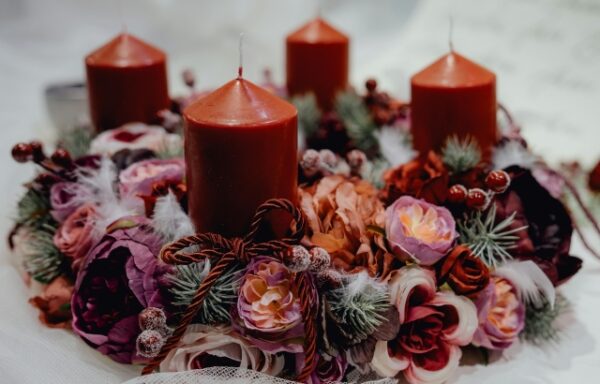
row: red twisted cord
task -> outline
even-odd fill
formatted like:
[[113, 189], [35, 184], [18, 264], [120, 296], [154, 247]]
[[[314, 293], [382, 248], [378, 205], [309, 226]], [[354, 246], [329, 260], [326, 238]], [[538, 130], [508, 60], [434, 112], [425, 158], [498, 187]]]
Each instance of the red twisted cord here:
[[[257, 210], [250, 226], [250, 232], [243, 238], [227, 239], [220, 235], [212, 233], [198, 234], [182, 238], [165, 246], [161, 251], [161, 259], [165, 262], [171, 264], [189, 264], [209, 258], [220, 258], [199, 286], [191, 302], [174, 331], [158, 354], [142, 371], [143, 375], [151, 373], [157, 368], [171, 350], [175, 348], [199, 309], [208, 293], [220, 275], [236, 260], [247, 263], [256, 255], [271, 255], [283, 260], [286, 249], [293, 245], [298, 244], [303, 237], [305, 225], [305, 219], [301, 211], [289, 201], [284, 199], [271, 199], [261, 205]], [[313, 287], [306, 273], [302, 273], [297, 276], [298, 292], [300, 301], [305, 332], [305, 364], [298, 377], [299, 381], [307, 382], [316, 362], [316, 332], [315, 321], [317, 314], [316, 305], [311, 298], [314, 297]], [[255, 237], [269, 212], [278, 209], [285, 210], [293, 216], [293, 231], [288, 237], [269, 241], [262, 243], [255, 243]], [[200, 249], [190, 253], [182, 252], [190, 247], [196, 247]]]

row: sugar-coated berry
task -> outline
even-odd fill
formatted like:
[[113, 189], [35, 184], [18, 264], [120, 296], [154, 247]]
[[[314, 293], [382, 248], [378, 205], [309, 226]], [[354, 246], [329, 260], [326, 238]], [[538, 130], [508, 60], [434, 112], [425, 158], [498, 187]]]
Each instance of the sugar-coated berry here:
[[67, 150], [60, 148], [58, 148], [51, 156], [51, 158], [52, 162], [61, 167], [65, 167], [66, 168], [72, 166], [73, 162], [73, 161], [70, 154]]
[[320, 288], [326, 290], [330, 290], [342, 287], [342, 282], [343, 278], [341, 273], [333, 268], [328, 268], [318, 273], [317, 278], [317, 283]]
[[309, 251], [310, 255], [310, 271], [318, 273], [330, 267], [331, 262], [331, 258], [329, 254], [325, 249], [318, 247], [314, 247]]
[[300, 162], [300, 165], [304, 173], [307, 177], [311, 177], [318, 173], [319, 171], [320, 156], [319, 152], [313, 149], [307, 149], [304, 153]]
[[14, 145], [11, 152], [12, 156], [14, 160], [20, 163], [24, 163], [28, 161], [32, 158], [32, 149], [30, 144], [24, 143], [19, 143], [15, 145]]
[[463, 185], [459, 184], [458, 184], [451, 186], [448, 192], [448, 201], [451, 203], [455, 204], [459, 204], [464, 203], [467, 197], [468, 192], [466, 188]]
[[375, 91], [377, 87], [377, 83], [376, 80], [371, 78], [372, 79], [368, 79], [365, 84], [366, 87], [369, 92], [373, 92]]
[[138, 317], [139, 325], [142, 330], [160, 330], [166, 328], [166, 316], [163, 310], [159, 308], [153, 307], [148, 307], [141, 311]]
[[510, 177], [508, 173], [502, 170], [494, 170], [488, 174], [485, 180], [485, 183], [488, 188], [497, 193], [501, 193], [505, 191], [509, 186], [511, 181]]
[[484, 210], [488, 205], [490, 200], [488, 194], [480, 188], [474, 188], [469, 190], [467, 196], [466, 201], [466, 205], [470, 208], [480, 210]]
[[158, 355], [163, 346], [165, 342], [165, 339], [161, 333], [155, 330], [148, 329], [141, 332], [136, 341], [136, 345], [137, 351], [139, 355], [148, 358], [152, 358]]
[[311, 263], [311, 258], [310, 254], [308, 250], [302, 246], [297, 245], [291, 247], [286, 258], [285, 263], [290, 270], [294, 272], [301, 272], [306, 270], [310, 267]]

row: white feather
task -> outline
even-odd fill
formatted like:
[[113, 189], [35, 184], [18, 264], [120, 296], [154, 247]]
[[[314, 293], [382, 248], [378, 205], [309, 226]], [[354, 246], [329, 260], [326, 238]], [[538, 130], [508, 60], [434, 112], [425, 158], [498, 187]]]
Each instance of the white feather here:
[[99, 169], [90, 171], [88, 167], [84, 170], [78, 170], [77, 174], [78, 182], [89, 189], [93, 192], [93, 196], [89, 202], [95, 204], [98, 215], [95, 225], [97, 232], [104, 233], [106, 227], [119, 218], [131, 215], [142, 214], [139, 210], [140, 205], [133, 201], [120, 199], [117, 190], [117, 170], [115, 164], [107, 157], [102, 157]]
[[374, 133], [378, 143], [381, 154], [390, 164], [393, 167], [406, 163], [411, 160], [416, 156], [417, 152], [412, 149], [412, 146], [406, 134], [400, 128], [385, 126]]
[[194, 232], [192, 223], [189, 217], [183, 211], [176, 197], [173, 193], [169, 192], [168, 195], [160, 197], [157, 199], [152, 220], [155, 231], [161, 235], [164, 241], [169, 242], [180, 238], [184, 236], [192, 235]]
[[344, 297], [350, 299], [360, 294], [379, 293], [387, 289], [387, 285], [383, 283], [379, 282], [375, 279], [371, 278], [366, 271], [361, 271], [361, 272], [345, 276], [347, 280], [347, 284], [342, 288], [346, 291]]
[[533, 154], [518, 141], [509, 141], [498, 147], [496, 147], [493, 153], [492, 160], [495, 169], [504, 169], [510, 166], [517, 165], [523, 168], [530, 169], [534, 166], [537, 161], [537, 157]]
[[543, 305], [543, 298], [544, 296], [553, 308], [556, 297], [555, 289], [551, 281], [541, 269], [532, 260], [522, 261], [511, 260], [496, 269], [494, 275], [502, 277], [510, 281], [515, 287], [521, 300], [533, 304], [537, 307]]

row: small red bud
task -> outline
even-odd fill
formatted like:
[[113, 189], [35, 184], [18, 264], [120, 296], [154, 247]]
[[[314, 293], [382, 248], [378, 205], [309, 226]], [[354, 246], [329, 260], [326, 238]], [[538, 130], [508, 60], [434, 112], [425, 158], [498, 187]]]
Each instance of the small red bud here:
[[47, 157], [44, 153], [43, 146], [41, 142], [37, 141], [31, 141], [29, 144], [31, 147], [33, 159], [34, 162], [38, 163], [42, 161]]
[[466, 199], [466, 203], [469, 208], [480, 210], [484, 210], [488, 205], [490, 200], [488, 194], [480, 188], [474, 188], [469, 190]]
[[463, 185], [457, 184], [452, 186], [449, 190], [448, 199], [449, 202], [453, 204], [459, 204], [464, 203], [467, 198], [468, 191], [467, 190]]
[[377, 83], [375, 79], [368, 79], [365, 84], [366, 87], [369, 92], [371, 93], [375, 91], [377, 87]]
[[488, 174], [485, 180], [485, 183], [488, 188], [497, 193], [501, 193], [505, 191], [509, 187], [511, 179], [507, 172], [500, 170], [494, 170]]
[[59, 148], [51, 155], [51, 159], [56, 165], [67, 168], [71, 166], [73, 162], [69, 152], [65, 149]]
[[31, 160], [32, 154], [32, 149], [30, 144], [24, 143], [19, 143], [15, 145], [14, 145], [11, 152], [12, 156], [14, 160], [20, 163], [24, 163], [30, 160]]

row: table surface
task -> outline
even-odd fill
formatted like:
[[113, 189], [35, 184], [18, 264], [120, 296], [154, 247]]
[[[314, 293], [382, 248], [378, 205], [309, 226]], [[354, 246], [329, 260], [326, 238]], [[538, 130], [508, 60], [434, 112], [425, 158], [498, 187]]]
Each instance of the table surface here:
[[[553, 163], [574, 158], [589, 166], [600, 158], [597, 112], [600, 101], [600, 0], [446, 0], [369, 2], [333, 0], [321, 2], [321, 13], [352, 36], [352, 81], [359, 86], [369, 75], [377, 78], [381, 87], [407, 99], [409, 75], [448, 51], [449, 20], [452, 16], [454, 49], [497, 72], [499, 100], [511, 109], [523, 127], [531, 147]], [[237, 66], [237, 36], [242, 29], [246, 32], [245, 74], [255, 80], [265, 65], [272, 68], [276, 79], [283, 80], [283, 35], [316, 13], [318, 0], [311, 3], [275, 0], [252, 1], [227, 0], [209, 5], [187, 0], [124, 0], [119, 17], [117, 1], [102, 2], [66, 0], [49, 2], [41, 0], [0, 1], [0, 8], [0, 178], [3, 200], [0, 206], [0, 234], [9, 231], [16, 201], [23, 191], [21, 184], [33, 175], [32, 167], [15, 164], [9, 158], [10, 149], [14, 142], [38, 138], [51, 142], [54, 133], [49, 124], [41, 91], [47, 83], [82, 78], [82, 57], [111, 36], [124, 19], [133, 32], [167, 49], [172, 93], [182, 90], [178, 72], [187, 67], [195, 68], [201, 86], [215, 86], [233, 77]], [[45, 328], [38, 322], [36, 311], [26, 303], [30, 292], [13, 266], [15, 262], [3, 243], [0, 250], [0, 383], [119, 383], [136, 375], [140, 368], [118, 365], [98, 354], [70, 332]], [[565, 324], [561, 343], [540, 348], [521, 344], [514, 346], [490, 366], [470, 365], [461, 367], [451, 382], [470, 383], [542, 383], [587, 382], [600, 374], [600, 262], [585, 251], [577, 237], [573, 238], [573, 253], [585, 259], [582, 271], [560, 290], [573, 304], [573, 312], [562, 320]]]

